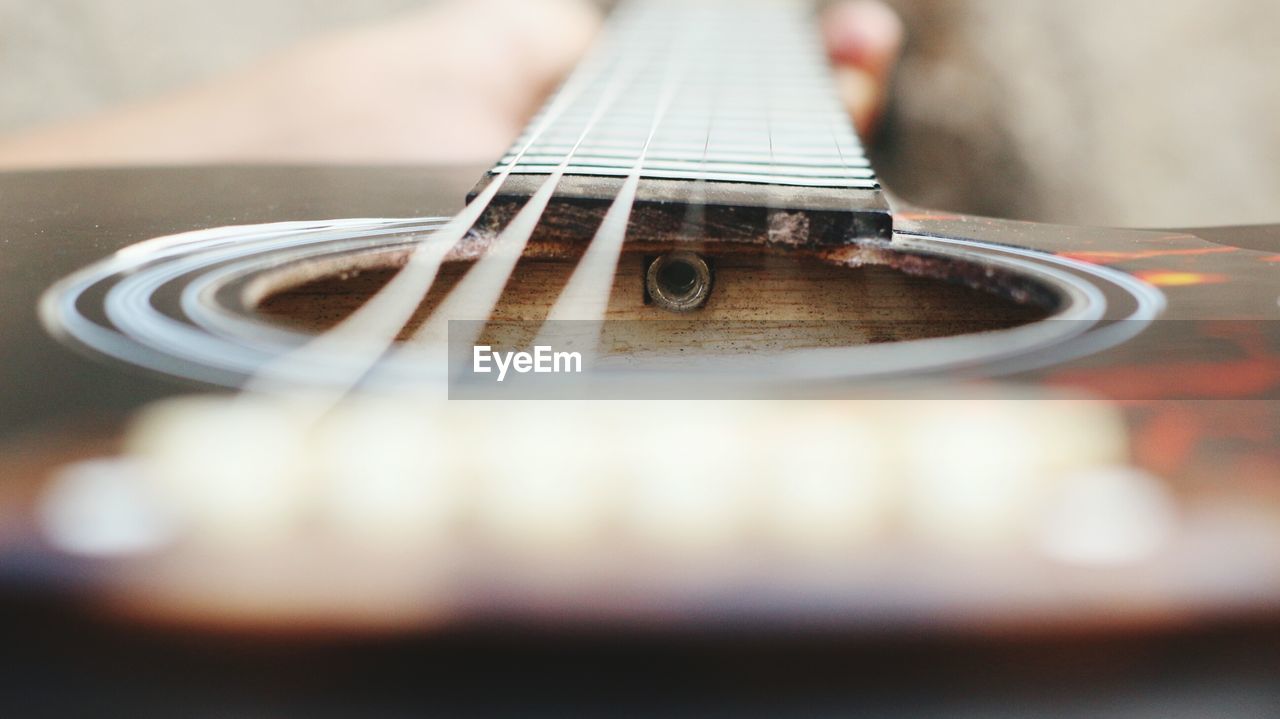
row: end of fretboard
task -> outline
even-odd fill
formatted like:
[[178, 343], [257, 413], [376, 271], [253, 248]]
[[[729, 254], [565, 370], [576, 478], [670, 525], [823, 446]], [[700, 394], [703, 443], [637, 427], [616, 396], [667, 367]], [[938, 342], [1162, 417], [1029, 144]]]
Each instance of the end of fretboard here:
[[[768, 185], [647, 179], [640, 182], [627, 233], [628, 243], [668, 243], [686, 241], [709, 241], [814, 248], [839, 246], [869, 239], [891, 239], [894, 218], [880, 189], [808, 188]], [[533, 238], [563, 244], [588, 243], [625, 182], [625, 178], [576, 176], [562, 178]], [[497, 234], [548, 178], [540, 175], [511, 175], [505, 181], [475, 227], [479, 233]], [[468, 197], [468, 202], [501, 176], [487, 174]]]

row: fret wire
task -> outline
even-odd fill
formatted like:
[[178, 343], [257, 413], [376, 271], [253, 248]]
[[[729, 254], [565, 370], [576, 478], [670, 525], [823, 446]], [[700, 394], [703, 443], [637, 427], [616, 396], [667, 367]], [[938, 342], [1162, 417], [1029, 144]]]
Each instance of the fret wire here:
[[[646, 154], [644, 170], [680, 172], [701, 172], [713, 174], [779, 174], [777, 164], [772, 162], [754, 163], [744, 163], [684, 161], [663, 161], [654, 159]], [[831, 178], [850, 177], [869, 179], [874, 178], [874, 172], [869, 169], [854, 170], [837, 164], [824, 167], [810, 167], [788, 166], [786, 172], [797, 177]], [[574, 168], [611, 168], [623, 170], [628, 169], [609, 159], [594, 160], [576, 153], [569, 165]], [[540, 161], [527, 157], [517, 165], [523, 167], [546, 166], [550, 167], [559, 164], [559, 160], [551, 159]]]
[[[651, 148], [647, 155], [648, 159], [654, 162], [669, 164], [690, 163], [700, 164], [707, 163], [743, 165], [769, 165], [770, 158], [765, 155], [743, 153], [732, 156], [722, 156], [713, 158], [706, 154], [693, 152], [679, 152], [663, 149], [655, 150]], [[861, 165], [841, 162], [828, 154], [820, 157], [807, 157], [796, 155], [776, 155], [779, 163], [799, 169], [820, 169], [851, 170], [855, 167], [865, 170], [871, 169], [864, 159]], [[616, 165], [618, 160], [634, 157], [634, 153], [579, 148], [574, 156], [579, 165]], [[553, 152], [527, 153], [522, 159], [522, 164], [553, 164], [563, 157], [563, 153]], [[515, 157], [506, 157], [499, 162], [503, 165], [515, 163]]]
[[[766, 173], [719, 173], [715, 172], [699, 173], [684, 171], [671, 171], [655, 169], [647, 169], [642, 172], [642, 177], [654, 179], [699, 180], [722, 182], [825, 188], [877, 189], [879, 185], [875, 178], [826, 177], [805, 177], [788, 175], [776, 170], [774, 174]], [[627, 177], [632, 169], [628, 167], [584, 167], [569, 165], [564, 174], [569, 175], [612, 177]], [[556, 167], [548, 165], [499, 166], [498, 171], [511, 170], [512, 174], [549, 175]]]
[[[635, 140], [614, 140], [595, 138], [577, 147], [580, 152], [612, 157], [633, 157], [641, 145]], [[786, 156], [796, 158], [796, 164], [822, 164], [819, 160], [832, 161], [834, 157], [831, 152], [832, 143], [829, 139], [825, 142], [793, 146]], [[768, 158], [768, 153], [753, 144], [737, 143], [723, 145], [715, 156], [728, 159], [741, 158]], [[660, 146], [659, 150], [677, 156], [691, 154], [700, 158], [705, 145], [705, 139], [697, 142], [677, 142], [667, 141]], [[557, 141], [541, 143], [534, 149], [523, 154], [562, 155], [575, 146], [572, 142]], [[869, 167], [869, 162], [861, 153], [860, 145], [837, 143], [840, 147], [857, 152], [859, 156], [854, 163]], [[512, 158], [516, 155], [508, 154], [504, 159]]]

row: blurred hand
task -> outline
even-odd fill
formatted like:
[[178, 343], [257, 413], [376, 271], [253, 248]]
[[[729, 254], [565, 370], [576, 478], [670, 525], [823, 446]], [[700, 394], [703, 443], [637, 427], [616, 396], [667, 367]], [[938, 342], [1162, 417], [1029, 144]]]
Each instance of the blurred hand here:
[[[0, 138], [0, 169], [76, 166], [223, 163], [483, 163], [499, 156], [548, 94], [588, 48], [602, 21], [595, 6], [583, 0], [473, 0], [442, 3], [396, 20], [307, 42], [259, 65], [210, 84], [74, 122]], [[844, 101], [864, 138], [871, 134], [882, 109], [887, 83], [904, 37], [899, 18], [879, 0], [845, 0], [830, 7], [824, 16], [824, 35]]]

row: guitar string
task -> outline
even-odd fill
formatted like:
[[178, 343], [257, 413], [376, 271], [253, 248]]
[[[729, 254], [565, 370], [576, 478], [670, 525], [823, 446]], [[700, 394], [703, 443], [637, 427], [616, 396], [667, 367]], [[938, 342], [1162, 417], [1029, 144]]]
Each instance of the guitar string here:
[[547, 315], [533, 345], [551, 346], [553, 342], [561, 349], [581, 349], [584, 370], [594, 364], [617, 268], [648, 154], [680, 88], [689, 65], [688, 56], [696, 45], [696, 23], [684, 23], [679, 42], [672, 41], [673, 51], [669, 53], [660, 92], [646, 136], [632, 168], [581, 259]]
[[627, 72], [617, 74], [606, 83], [605, 91], [570, 150], [534, 194], [502, 231], [486, 253], [473, 266], [410, 340], [414, 349], [437, 361], [446, 354], [450, 338], [450, 322], [465, 320], [465, 324], [456, 324], [457, 335], [452, 339], [456, 346], [463, 347], [476, 345], [487, 321], [491, 317], [531, 237], [578, 150], [621, 96], [631, 78], [658, 52], [654, 52], [640, 60], [629, 54], [625, 67]]
[[[706, 123], [700, 152], [698, 177], [693, 182], [680, 233], [681, 244], [695, 251], [704, 249], [706, 230], [706, 213], [709, 181], [707, 177], [716, 116], [725, 91], [728, 62], [712, 63], [713, 72], [703, 77], [702, 82], [710, 81], [711, 90], [706, 111]], [[725, 43], [716, 33], [707, 33], [708, 44], [713, 48], [711, 57], [716, 57], [725, 50], [715, 42]], [[709, 5], [703, 6], [704, 18], [709, 17], [714, 10]]]
[[[846, 155], [839, 136], [838, 122], [840, 117], [849, 117], [846, 109], [842, 106], [829, 108], [827, 125], [842, 169], [848, 174], [853, 173], [853, 166]], [[834, 74], [828, 69], [822, 76], [825, 80], [826, 91], [824, 95], [829, 103], [834, 102], [839, 95], [835, 82]], [[811, 35], [818, 36], [820, 31], [814, 18], [810, 18], [805, 29]], [[864, 140], [861, 136], [855, 133], [860, 145]], [[829, 65], [820, 65], [825, 68]]]
[[[607, 211], [600, 227], [548, 315], [532, 345], [541, 346], [555, 344], [556, 349], [581, 349], [583, 369], [591, 368], [600, 349], [600, 337], [626, 232], [647, 158], [661, 124], [677, 90], [669, 81], [636, 162], [629, 171], [621, 190]], [[778, 168], [775, 134], [777, 98], [773, 84], [787, 81], [785, 74], [770, 61], [777, 53], [753, 55], [756, 74], [766, 91], [752, 93], [750, 103], [763, 123], [763, 135], [768, 147], [767, 175], [776, 175]], [[717, 100], [725, 83], [718, 83], [707, 111], [700, 160], [700, 171], [694, 181], [679, 234], [680, 240], [688, 240], [702, 223], [704, 235], [707, 179], [705, 169], [710, 153], [715, 124]], [[761, 32], [763, 24], [752, 25], [753, 34], [761, 38], [760, 46], [772, 48], [769, 38]], [[765, 209], [771, 219], [780, 199], [769, 195]], [[713, 64], [717, 75], [723, 74], [728, 65], [722, 62]], [[567, 320], [577, 320], [568, 328], [557, 325]], [[734, 98], [740, 105], [745, 98], [740, 95]], [[669, 70], [679, 67], [674, 61]]]
[[[313, 342], [262, 369], [245, 385], [249, 391], [264, 391], [285, 384], [298, 365], [340, 351], [350, 359], [353, 344], [364, 345], [364, 351], [357, 354], [350, 380], [341, 384], [339, 392], [346, 392], [359, 382], [387, 351], [430, 289], [445, 257], [476, 221], [529, 150], [575, 99], [567, 84], [529, 138], [478, 198], [445, 228], [419, 245], [400, 274], [351, 317]], [[554, 190], [589, 131], [589, 126], [569, 153], [518, 217], [500, 236], [489, 251], [414, 337], [447, 338], [447, 320], [458, 317], [489, 318]], [[600, 299], [602, 277], [607, 277], [603, 269], [577, 271], [548, 318], [582, 317], [582, 310], [568, 310], [589, 286], [593, 286], [590, 316], [602, 315], [608, 298]], [[625, 231], [643, 162], [634, 167], [602, 226], [607, 238], [621, 239]], [[593, 261], [586, 266], [609, 268], [608, 279], [616, 272], [619, 245], [593, 242], [587, 251]], [[765, 92], [766, 123], [772, 116], [771, 93]], [[577, 90], [581, 90], [592, 76], [582, 72]], [[776, 164], [770, 130], [770, 172]], [[608, 107], [603, 102], [593, 117], [592, 126]], [[710, 144], [710, 128], [704, 147], [704, 163]], [[642, 151], [646, 154], [654, 136], [652, 131]], [[831, 129], [838, 153], [841, 149], [832, 125]]]
[[[311, 432], [346, 401], [363, 380], [383, 366], [380, 362], [426, 298], [449, 251], [463, 239], [489, 206], [512, 172], [506, 169], [492, 178], [488, 186], [442, 230], [419, 243], [406, 265], [395, 277], [334, 332], [324, 333], [305, 350], [312, 357], [326, 357], [336, 352], [351, 358], [353, 340], [361, 343], [356, 366], [339, 384], [325, 387], [319, 396], [309, 396], [306, 404], [295, 408], [301, 415], [294, 420]], [[584, 78], [568, 92], [558, 95], [532, 135], [523, 143], [512, 168], [591, 82]], [[323, 501], [324, 489], [309, 483], [301, 489], [299, 500], [315, 507]], [[251, 381], [252, 385], [270, 388], [281, 383], [281, 375], [258, 374]], [[296, 362], [311, 358], [301, 354], [275, 369], [292, 375]], [[537, 193], [548, 198], [558, 179], [549, 177]], [[573, 83], [577, 77], [590, 78], [590, 73], [574, 74], [567, 83]], [[442, 389], [429, 382], [425, 388], [430, 392]], [[501, 245], [502, 238], [512, 230], [509, 226], [495, 244]], [[443, 364], [443, 358], [430, 357], [425, 359]], [[489, 256], [502, 254], [490, 248]], [[523, 242], [516, 253], [523, 253]]]
[[[767, 138], [769, 158], [768, 162], [769, 174], [779, 175], [778, 169], [775, 134], [776, 122], [776, 100], [775, 96], [777, 79], [774, 75], [777, 71], [777, 63], [772, 60], [776, 54], [774, 38], [760, 33], [760, 27], [758, 22], [751, 28], [761, 48], [761, 52], [752, 54], [757, 63], [757, 75], [761, 80], [764, 91], [758, 94], [765, 125], [765, 134]], [[776, 193], [765, 192], [766, 232], [768, 241], [774, 241], [775, 223], [781, 199]], [[787, 14], [779, 13], [780, 17], [774, 21], [781, 22]], [[782, 38], [783, 34], [778, 32], [777, 37]]]
[[[328, 384], [329, 404], [338, 401], [358, 385], [386, 353], [416, 311], [434, 283], [444, 259], [480, 218], [512, 174], [514, 163], [493, 177], [485, 189], [444, 226], [419, 242], [400, 271], [382, 288], [342, 322], [303, 345], [272, 360], [254, 372], [241, 387], [242, 392], [253, 394], [287, 390], [295, 386], [291, 379], [302, 373], [307, 366], [341, 357], [350, 368], [342, 380]], [[573, 75], [568, 78], [536, 122], [515, 155], [517, 163], [611, 64], [616, 60], [602, 51], [609, 36], [608, 31]]]

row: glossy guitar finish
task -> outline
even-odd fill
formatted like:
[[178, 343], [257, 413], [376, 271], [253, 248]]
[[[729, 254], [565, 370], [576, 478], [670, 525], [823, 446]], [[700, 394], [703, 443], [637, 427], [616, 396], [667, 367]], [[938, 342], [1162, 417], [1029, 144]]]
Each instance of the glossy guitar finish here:
[[[784, 561], [748, 546], [742, 566], [712, 562], [690, 576], [667, 573], [604, 546], [604, 572], [581, 585], [542, 582], [572, 563], [524, 566], [481, 552], [435, 564], [413, 551], [369, 552], [307, 531], [226, 554], [189, 551], [120, 558], [73, 556], [50, 543], [40, 515], [51, 474], [72, 462], [119, 453], [125, 421], [156, 399], [239, 386], [262, 362], [244, 347], [286, 352], [346, 315], [382, 283], [438, 221], [409, 220], [393, 232], [322, 242], [299, 255], [288, 239], [337, 217], [431, 218], [454, 215], [485, 168], [204, 168], [80, 171], [0, 175], [0, 525], [0, 617], [83, 664], [136, 666], [226, 704], [226, 665], [262, 676], [260, 650], [275, 647], [311, 685], [335, 654], [367, 660], [372, 684], [409, 696], [424, 690], [471, 708], [494, 687], [581, 697], [584, 679], [601, 666], [625, 666], [628, 691], [646, 695], [654, 666], [683, 665], [703, 651], [715, 667], [761, 665], [732, 679], [812, 708], [813, 687], [847, 689], [885, 671], [894, 690], [914, 694], [913, 676], [923, 662], [955, 668], [953, 641], [967, 650], [963, 662], [1014, 675], [1067, 649], [1114, 637], [1187, 637], [1197, 657], [1218, 657], [1228, 685], [1258, 666], [1219, 646], [1205, 628], [1229, 626], [1265, 667], [1275, 659], [1255, 649], [1280, 614], [1280, 226], [1169, 231], [1061, 227], [931, 212], [893, 201], [892, 236], [884, 197], [852, 137], [831, 133], [841, 160], [806, 155], [815, 130], [806, 127], [781, 163], [755, 139], [697, 151], [697, 135], [657, 143], [640, 187], [605, 319], [627, 322], [664, 318], [643, 289], [655, 256], [693, 250], [716, 271], [714, 294], [665, 348], [747, 361], [778, 351], [785, 361], [749, 366], [747, 384], [769, 397], [939, 396], [1042, 400], [1034, 427], [965, 414], [965, 401], [938, 416], [899, 411], [889, 441], [917, 469], [963, 460], [973, 442], [991, 450], [993, 427], [1027, 445], [1090, 449], [1085, 439], [1039, 437], [1059, 431], [1091, 436], [1121, 411], [1135, 468], [1116, 468], [1177, 524], [1167, 547], [1137, 564], [1078, 566], [1002, 550], [966, 555], [952, 547], [896, 542], [833, 564]], [[611, 139], [579, 154], [525, 251], [523, 268], [492, 318], [518, 324], [539, 323], [609, 204], [636, 171], [634, 113], [612, 113], [603, 124]], [[575, 129], [563, 126], [531, 154], [510, 153], [490, 172], [514, 172], [483, 224], [447, 260], [441, 276], [456, 283], [573, 144]], [[147, 284], [158, 261], [151, 238], [194, 232], [202, 251], [250, 233], [207, 228], [302, 221], [251, 230], [285, 238], [282, 248], [239, 257], [250, 270], [234, 277], [195, 251], [175, 253], [178, 270]], [[315, 715], [368, 690], [364, 684], [284, 692], [283, 705]], [[143, 315], [161, 320], [179, 338], [164, 348], [126, 325]], [[1059, 397], [1107, 399], [1071, 421], [1055, 421]], [[848, 440], [809, 424], [795, 451]], [[613, 418], [644, 451], [665, 451], [642, 427]], [[191, 629], [204, 632], [194, 645], [215, 660], [167, 657], [175, 647], [192, 646]], [[744, 345], [732, 331], [757, 320], [767, 341]], [[609, 375], [627, 387], [630, 337]], [[116, 286], [147, 288], [109, 313]], [[140, 690], [126, 708], [173, 705]], [[1126, 674], [1125, 661], [1099, 663], [1108, 680]], [[487, 678], [481, 691], [452, 684], [452, 676]], [[1110, 517], [1121, 533], [1151, 517]], [[565, 421], [585, 438], [596, 415]], [[1081, 485], [1110, 486], [1105, 472], [1079, 477]], [[260, 605], [249, 590], [285, 587]], [[386, 223], [336, 223], [383, 233]], [[695, 382], [676, 389], [692, 396], [712, 383]], [[644, 54], [633, 47], [609, 61]]]
[[[827, 251], [824, 260], [847, 264], [841, 253], [870, 257], [887, 267], [1007, 295], [1019, 285], [1001, 272], [980, 272], [984, 262], [1016, 261], [1028, 277], [1055, 277], [1103, 302], [1085, 332], [1062, 332], [1063, 339], [1028, 353], [987, 353], [951, 366], [944, 375], [971, 383], [992, 377], [1021, 386], [1083, 390], [1112, 398], [1127, 410], [1136, 462], [1168, 480], [1178, 500], [1197, 506], [1250, 507], [1252, 518], [1280, 517], [1280, 505], [1271, 489], [1277, 468], [1277, 339], [1270, 316], [1276, 312], [1277, 231], [1259, 228], [1174, 232], [1065, 228], [905, 210], [896, 217], [899, 234], [891, 245], [873, 243]], [[70, 172], [2, 177], [8, 263], [4, 280], [9, 306], [33, 309], [6, 315], [6, 343], [5, 426], [11, 497], [23, 497], [57, 463], [103, 451], [127, 414], [153, 399], [191, 390], [191, 386], [73, 352], [51, 340], [39, 326], [33, 308], [45, 288], [94, 259], [150, 236], [220, 224], [302, 219], [322, 210], [355, 216], [445, 214], [456, 211], [474, 171], [391, 170], [195, 169]], [[1193, 591], [1176, 602], [1186, 610], [1228, 616], [1274, 609], [1280, 601], [1280, 574], [1249, 564], [1248, 592], [1214, 601]], [[810, 383], [825, 396], [859, 396], [879, 380], [826, 377]], [[6, 561], [24, 576], [59, 576], [55, 559], [40, 560], [35, 574], [24, 550]], [[51, 432], [79, 426], [67, 442], [49, 442]], [[1050, 319], [1028, 325], [1076, 324], [1087, 320]], [[898, 380], [904, 372], [889, 372], [882, 380]], [[1225, 244], [1238, 234], [1243, 246]]]

